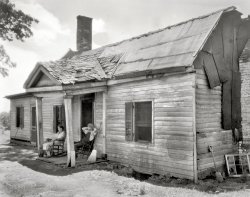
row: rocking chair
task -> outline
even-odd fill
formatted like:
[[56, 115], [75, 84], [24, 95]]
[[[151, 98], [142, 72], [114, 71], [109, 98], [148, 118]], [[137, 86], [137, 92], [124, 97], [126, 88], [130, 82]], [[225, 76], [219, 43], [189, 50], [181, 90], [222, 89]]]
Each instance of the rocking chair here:
[[65, 139], [61, 140], [55, 140], [53, 141], [52, 150], [52, 155], [54, 156], [58, 156], [64, 153], [64, 145]]

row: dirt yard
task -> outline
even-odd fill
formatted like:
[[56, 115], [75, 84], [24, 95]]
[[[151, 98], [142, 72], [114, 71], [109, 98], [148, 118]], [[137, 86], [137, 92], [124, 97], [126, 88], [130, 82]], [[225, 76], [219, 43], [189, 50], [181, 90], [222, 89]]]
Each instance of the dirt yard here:
[[[122, 169], [118, 169], [109, 168], [109, 171], [103, 170], [111, 166], [107, 162], [94, 166], [90, 169], [79, 167], [76, 169], [67, 169], [47, 163], [35, 160], [36, 154], [32, 149], [27, 147], [13, 146], [9, 146], [9, 133], [0, 131], [0, 197], [18, 196], [27, 197], [78, 197], [82, 196], [87, 197], [95, 197], [100, 196], [104, 197], [141, 196], [149, 197], [174, 196], [188, 196], [192, 197], [201, 196], [238, 196], [250, 196], [250, 192], [247, 180], [229, 181], [220, 186], [213, 180], [208, 180], [195, 185], [185, 180], [175, 179], [170, 179], [166, 177], [151, 177], [144, 182], [135, 179], [117, 175], [115, 172], [122, 175]], [[226, 192], [233, 189], [239, 191]], [[206, 192], [202, 192], [203, 188]]]

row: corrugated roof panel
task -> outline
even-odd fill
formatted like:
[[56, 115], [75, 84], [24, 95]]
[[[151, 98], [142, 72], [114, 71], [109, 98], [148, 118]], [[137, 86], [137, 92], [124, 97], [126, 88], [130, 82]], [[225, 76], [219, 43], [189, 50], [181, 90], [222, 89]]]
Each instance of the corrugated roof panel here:
[[[179, 55], [166, 57], [162, 58], [154, 59], [150, 64], [147, 69], [150, 70], [154, 70], [166, 68], [175, 67], [187, 66], [191, 64], [193, 59], [189, 52], [188, 54], [183, 54]], [[186, 64], [188, 65], [185, 65]]]
[[162, 30], [159, 30], [159, 32], [146, 34], [137, 37], [133, 39], [124, 41], [119, 44], [106, 47], [100, 57], [103, 57], [125, 52], [129, 51], [133, 51], [148, 47], [150, 46], [159, 44], [165, 42], [169, 42], [177, 40], [186, 37], [199, 34], [200, 33], [208, 32], [213, 27], [220, 16], [222, 12], [219, 12], [212, 15], [208, 15], [208, 16], [201, 19], [198, 18], [193, 20], [188, 21], [179, 25], [169, 27]]
[[[200, 46], [201, 41], [203, 41], [206, 34], [203, 33], [195, 36], [184, 38], [183, 39], [159, 45], [154, 46], [149, 48], [146, 48], [128, 53], [126, 55], [124, 59], [124, 62], [132, 62], [144, 60], [153, 59], [163, 57], [173, 56], [193, 52]], [[189, 55], [192, 56], [192, 54]]]
[[[211, 15], [201, 18], [194, 19], [178, 25], [170, 27], [158, 32], [152, 34], [146, 35], [130, 40], [125, 41], [117, 45], [105, 48], [101, 56], [110, 55], [114, 55], [117, 53], [126, 52], [125, 59], [121, 62], [124, 63], [132, 62], [136, 70], [138, 66], [134, 63], [136, 62], [141, 65], [140, 61], [145, 60], [151, 60], [152, 64], [149, 68], [145, 68], [146, 70], [148, 69], [152, 70], [166, 67], [166, 68], [184, 65], [187, 66], [191, 66], [194, 60], [194, 56], [201, 47], [204, 42], [211, 31], [217, 23], [223, 11], [221, 11]], [[124, 67], [121, 63], [114, 74], [114, 76], [118, 75], [117, 70], [120, 76], [123, 72], [118, 68], [122, 65]], [[160, 65], [156, 63], [160, 61], [158, 58], [165, 58], [165, 66], [162, 61]], [[131, 72], [135, 72], [132, 69]], [[124, 70], [125, 68], [121, 69]]]
[[147, 70], [149, 63], [150, 65], [151, 60], [148, 60], [144, 61], [135, 62], [125, 63], [121, 63], [118, 67], [115, 73], [116, 73], [116, 76], [122, 75], [127, 73], [131, 73], [143, 71]]

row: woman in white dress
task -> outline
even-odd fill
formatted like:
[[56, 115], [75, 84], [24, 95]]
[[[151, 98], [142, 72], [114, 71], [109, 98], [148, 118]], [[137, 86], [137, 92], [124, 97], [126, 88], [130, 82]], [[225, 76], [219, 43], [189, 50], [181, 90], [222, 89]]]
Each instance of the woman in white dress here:
[[43, 150], [45, 151], [46, 155], [50, 157], [51, 155], [51, 151], [53, 143], [59, 140], [65, 140], [66, 134], [65, 130], [64, 132], [64, 127], [61, 125], [60, 125], [56, 128], [58, 128], [58, 131], [56, 135], [53, 139], [51, 139], [43, 144]]

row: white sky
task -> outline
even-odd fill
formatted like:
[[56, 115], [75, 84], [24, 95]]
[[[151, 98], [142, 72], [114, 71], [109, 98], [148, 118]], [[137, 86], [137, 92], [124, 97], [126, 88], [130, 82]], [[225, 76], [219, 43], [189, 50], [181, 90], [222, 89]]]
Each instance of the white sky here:
[[246, 17], [250, 12], [250, 0], [12, 0], [18, 8], [38, 19], [40, 22], [32, 26], [34, 36], [28, 39], [24, 42], [17, 41], [11, 42], [2, 42], [5, 48], [13, 61], [17, 63], [17, 67], [10, 70], [9, 76], [4, 78], [0, 74], [0, 111], [9, 111], [9, 101], [3, 97], [7, 95], [24, 92], [23, 85], [29, 74], [35, 66], [36, 62], [41, 61], [55, 60], [60, 58], [67, 52], [68, 48], [75, 50], [76, 46], [76, 15], [85, 15], [94, 19], [93, 26], [93, 48], [111, 43], [154, 30], [218, 10], [219, 9], [231, 6], [236, 6]]

